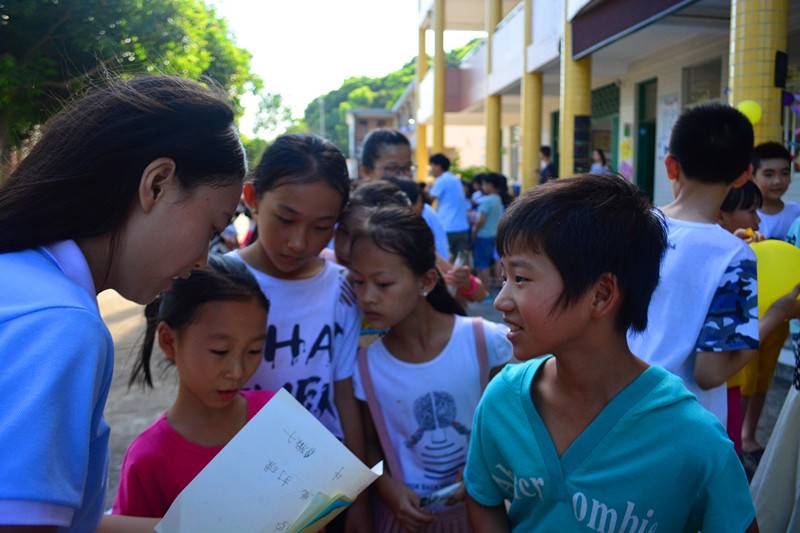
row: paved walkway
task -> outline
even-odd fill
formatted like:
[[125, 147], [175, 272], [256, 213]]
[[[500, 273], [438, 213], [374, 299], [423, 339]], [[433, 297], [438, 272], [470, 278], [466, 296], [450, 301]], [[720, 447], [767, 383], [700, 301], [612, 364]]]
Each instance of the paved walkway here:
[[[157, 362], [163, 361], [163, 354], [156, 349], [153, 355], [154, 380], [155, 388], [151, 390], [136, 386], [128, 388], [127, 383], [131, 368], [138, 357], [138, 350], [143, 339], [144, 327], [143, 308], [125, 300], [112, 291], [100, 294], [99, 301], [101, 311], [115, 341], [116, 355], [114, 377], [105, 413], [107, 421], [112, 429], [110, 443], [111, 451], [107, 506], [111, 505], [117, 489], [120, 465], [125, 451], [132, 439], [154, 421], [172, 402], [176, 394], [176, 374], [168, 367], [163, 372]], [[782, 367], [778, 373], [769, 392], [765, 409], [759, 428], [758, 437], [761, 443], [766, 443], [788, 390], [790, 373], [786, 367]], [[469, 309], [470, 314], [483, 316], [490, 320], [501, 321], [500, 315], [489, 302], [471, 305]]]

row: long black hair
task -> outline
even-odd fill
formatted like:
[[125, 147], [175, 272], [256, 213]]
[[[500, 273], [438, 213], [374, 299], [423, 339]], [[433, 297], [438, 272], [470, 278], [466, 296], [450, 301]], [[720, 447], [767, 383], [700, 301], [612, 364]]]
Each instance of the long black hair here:
[[110, 234], [113, 238], [128, 215], [145, 169], [151, 162], [161, 157], [171, 158], [175, 162], [177, 180], [182, 188], [189, 190], [202, 185], [225, 186], [241, 182], [247, 172], [245, 155], [234, 124], [234, 113], [221, 91], [208, 89], [195, 82], [175, 77], [157, 76], [115, 81], [75, 102], [50, 120], [43, 129], [43, 135], [0, 188], [0, 253], [22, 250], [61, 240], [87, 238]]
[[[386, 252], [400, 256], [416, 275], [421, 276], [436, 268], [436, 255], [433, 234], [426, 222], [409, 208], [387, 207], [371, 212], [356, 239], [368, 238], [379, 248]], [[433, 308], [443, 313], [450, 314], [467, 315], [464, 309], [449, 293], [440, 273], [436, 285], [426, 298]]]
[[145, 307], [146, 329], [144, 339], [139, 358], [136, 362], [129, 380], [129, 386], [138, 383], [153, 387], [150, 363], [158, 324], [164, 322], [174, 330], [179, 330], [192, 323], [200, 306], [209, 302], [254, 299], [268, 312], [270, 305], [254, 277], [242, 262], [225, 256], [210, 256], [206, 267], [193, 270], [189, 278], [175, 280], [171, 288]]
[[593, 149], [600, 157], [602, 166], [606, 166], [607, 164], [607, 160], [605, 155], [602, 149], [598, 148]]
[[288, 134], [277, 138], [264, 153], [253, 173], [253, 181], [258, 198], [266, 192], [288, 183], [304, 184], [324, 182], [342, 196], [341, 209], [345, 207], [348, 202], [351, 184], [345, 158], [339, 149], [332, 143], [318, 136], [309, 134]]

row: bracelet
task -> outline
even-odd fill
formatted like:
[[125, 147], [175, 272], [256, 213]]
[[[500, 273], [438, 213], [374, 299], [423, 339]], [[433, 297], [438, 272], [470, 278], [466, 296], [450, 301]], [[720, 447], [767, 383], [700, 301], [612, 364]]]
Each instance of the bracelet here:
[[479, 285], [478, 280], [475, 275], [469, 275], [470, 283], [470, 287], [465, 291], [462, 287], [458, 291], [458, 295], [463, 298], [468, 299], [472, 297], [477, 291]]

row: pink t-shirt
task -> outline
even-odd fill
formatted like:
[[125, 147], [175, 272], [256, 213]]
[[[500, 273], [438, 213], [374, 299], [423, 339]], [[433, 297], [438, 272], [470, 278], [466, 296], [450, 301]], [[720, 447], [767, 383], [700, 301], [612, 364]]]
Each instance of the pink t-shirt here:
[[[112, 514], [159, 518], [163, 517], [177, 496], [216, 455], [223, 448], [200, 446], [189, 441], [172, 428], [164, 414], [149, 427], [133, 440], [126, 452], [122, 465], [118, 491], [113, 506]], [[273, 391], [260, 390], [241, 393], [247, 401], [247, 420], [249, 421], [274, 395]]]

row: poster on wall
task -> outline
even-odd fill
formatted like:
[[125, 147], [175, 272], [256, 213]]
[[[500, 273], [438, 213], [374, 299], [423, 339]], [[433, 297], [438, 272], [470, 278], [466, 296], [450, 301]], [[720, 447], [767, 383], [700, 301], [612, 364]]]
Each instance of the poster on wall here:
[[630, 137], [630, 128], [627, 123], [624, 130], [625, 136], [619, 147], [620, 161], [618, 168], [618, 172], [627, 180], [633, 182], [633, 169], [632, 165], [633, 157], [633, 147], [632, 140]]
[[657, 121], [656, 156], [659, 160], [663, 160], [668, 152], [669, 141], [672, 129], [680, 114], [679, 98], [677, 94], [663, 95], [659, 101]]

